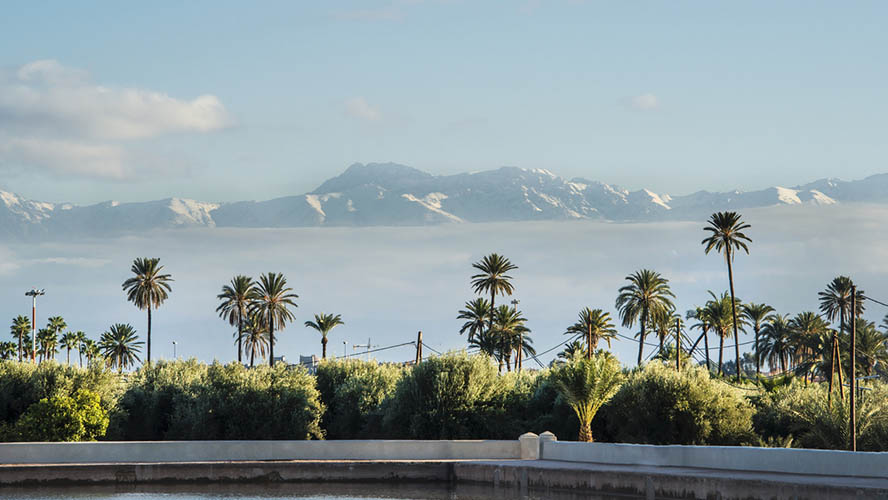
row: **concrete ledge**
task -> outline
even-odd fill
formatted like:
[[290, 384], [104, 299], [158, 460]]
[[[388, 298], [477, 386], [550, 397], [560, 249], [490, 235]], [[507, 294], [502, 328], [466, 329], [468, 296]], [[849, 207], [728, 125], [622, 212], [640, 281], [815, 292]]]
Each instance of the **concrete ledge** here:
[[608, 443], [591, 443], [544, 441], [541, 445], [541, 459], [585, 463], [679, 467], [735, 471], [766, 472], [811, 475], [888, 478], [888, 453], [871, 453], [828, 450], [707, 446], [662, 446]]
[[0, 464], [52, 464], [73, 463], [178, 462], [267, 460], [387, 460], [516, 459], [521, 457], [521, 448], [518, 440], [510, 441], [483, 440], [420, 441], [404, 440], [343, 440], [339, 441], [175, 441], [153, 442], [78, 442], [56, 443], [0, 443]]

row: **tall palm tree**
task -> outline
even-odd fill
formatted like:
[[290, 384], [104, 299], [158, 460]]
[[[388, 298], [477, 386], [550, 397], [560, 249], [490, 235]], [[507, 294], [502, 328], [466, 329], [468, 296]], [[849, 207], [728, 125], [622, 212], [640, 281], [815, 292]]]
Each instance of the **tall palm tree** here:
[[756, 377], [760, 376], [760, 354], [758, 348], [758, 341], [761, 330], [763, 324], [769, 321], [773, 316], [775, 309], [769, 305], [763, 303], [759, 304], [753, 303], [748, 303], [741, 306], [741, 316], [747, 320], [752, 325], [754, 332], [754, 341], [756, 372]]
[[653, 316], [660, 314], [674, 307], [671, 299], [675, 297], [668, 284], [668, 280], [655, 271], [643, 269], [624, 278], [631, 283], [621, 287], [616, 302], [616, 307], [619, 311], [623, 326], [631, 328], [637, 320], [640, 324], [638, 359], [636, 364], [640, 365], [642, 361], [643, 348], [648, 326]]
[[[829, 321], [833, 321], [838, 315], [840, 322], [839, 332], [844, 333], [846, 329], [846, 318], [852, 315], [851, 306], [851, 295], [854, 284], [851, 278], [846, 276], [838, 276], [829, 283], [824, 291], [818, 293], [820, 304], [820, 310]], [[863, 290], [858, 289], [856, 295], [856, 307], [855, 316], [862, 314], [864, 310], [864, 294]], [[833, 362], [830, 366], [828, 388], [828, 399], [832, 396], [834, 373], [837, 367]], [[835, 332], [832, 337], [832, 349], [838, 349], [838, 338]], [[839, 382], [840, 394], [844, 397], [844, 391], [842, 387], [842, 372], [839, 368]], [[831, 355], [829, 360], [835, 360], [836, 356]]]
[[52, 331], [57, 335], [67, 328], [67, 325], [63, 317], [60, 316], [48, 317], [47, 329]]
[[491, 316], [491, 309], [490, 302], [483, 298], [477, 298], [464, 304], [465, 309], [459, 311], [457, 318], [466, 320], [460, 329], [459, 333], [462, 334], [468, 332], [468, 339], [469, 343], [475, 336], [480, 334], [486, 326], [490, 324]]
[[0, 343], [0, 359], [7, 360], [15, 356], [16, 354], [16, 343], [14, 342], [5, 341]]
[[79, 366], [82, 367], [83, 350], [83, 346], [86, 339], [87, 339], [85, 333], [82, 331], [78, 331], [74, 333], [76, 339], [77, 345], [76, 343], [76, 348], [78, 352], [79, 360]]
[[713, 233], [702, 241], [707, 255], [713, 249], [722, 254], [723, 252], [728, 269], [730, 294], [732, 299], [731, 304], [735, 345], [735, 359], [737, 368], [737, 381], [741, 378], [738, 329], [732, 265], [734, 252], [741, 249], [748, 254], [749, 250], [746, 243], [753, 241], [744, 234], [743, 230], [748, 229], [751, 225], [743, 223], [739, 214], [735, 212], [720, 212], [712, 214], [704, 230]]
[[267, 349], [269, 346], [269, 339], [268, 330], [265, 325], [265, 317], [260, 314], [250, 314], [244, 325], [239, 343], [244, 351], [245, 354], [249, 352], [250, 364], [251, 369], [254, 365], [255, 355], [259, 354], [261, 358], [265, 358]]
[[344, 325], [340, 315], [326, 314], [323, 313], [314, 315], [315, 321], [305, 321], [305, 327], [309, 327], [314, 329], [321, 333], [322, 337], [322, 359], [326, 358], [327, 345], [328, 341], [328, 333], [334, 328], [339, 325]]
[[582, 334], [583, 335], [587, 358], [591, 358], [594, 351], [601, 340], [606, 341], [609, 349], [611, 346], [611, 340], [616, 338], [617, 331], [614, 326], [611, 318], [609, 314], [600, 309], [592, 309], [585, 307], [579, 313], [579, 317], [577, 322], [567, 328], [565, 334], [570, 335]]
[[718, 367], [717, 374], [723, 375], [723, 351], [725, 339], [730, 337], [732, 323], [742, 329], [746, 326], [745, 321], [741, 316], [735, 324], [733, 315], [732, 300], [726, 291], [720, 296], [716, 296], [711, 290], [709, 293], [712, 299], [708, 301], [706, 305], [708, 318], [711, 322], [711, 327], [719, 336], [719, 350]]
[[169, 283], [173, 281], [170, 274], [160, 274], [164, 267], [159, 264], [159, 258], [136, 258], [132, 264], [131, 271], [135, 276], [128, 279], [122, 284], [122, 288], [127, 294], [127, 300], [131, 302], [141, 310], [147, 309], [147, 341], [146, 362], [151, 363], [151, 343], [152, 333], [151, 322], [152, 308], [158, 309], [168, 297], [171, 287]]
[[222, 293], [217, 295], [217, 299], [223, 302], [215, 309], [221, 318], [227, 320], [231, 326], [235, 326], [238, 328], [237, 335], [237, 340], [238, 344], [237, 349], [238, 363], [242, 365], [242, 348], [241, 341], [244, 324], [247, 318], [249, 306], [256, 297], [256, 292], [252, 278], [244, 275], [236, 275], [229, 284], [222, 287]]
[[611, 398], [617, 391], [622, 381], [622, 374], [619, 363], [613, 356], [605, 353], [588, 358], [579, 356], [566, 363], [559, 364], [553, 370], [550, 376], [559, 392], [578, 417], [580, 424], [578, 440], [585, 442], [593, 442], [591, 423], [599, 408]]
[[54, 358], [57, 353], [58, 339], [55, 330], [50, 328], [46, 328], [38, 330], [37, 339], [38, 352], [41, 362]]
[[69, 331], [62, 335], [60, 343], [60, 347], [66, 350], [66, 364], [70, 365], [70, 351], [73, 349], [77, 349], [79, 345], [79, 339], [76, 333]]
[[289, 307], [298, 307], [294, 301], [299, 296], [291, 292], [292, 288], [286, 287], [287, 281], [283, 274], [270, 272], [260, 276], [259, 282], [255, 285], [257, 296], [251, 306], [251, 312], [262, 314], [268, 329], [269, 341], [269, 366], [274, 367], [274, 331], [285, 329], [286, 323], [295, 319]]
[[772, 369], [779, 365], [781, 372], [784, 373], [788, 370], [788, 359], [792, 352], [792, 328], [787, 315], [783, 315], [775, 314], [771, 321], [763, 325], [759, 341], [760, 343], [759, 350], [768, 360], [769, 365]]
[[108, 360], [112, 368], [117, 367], [119, 372], [133, 365], [140, 360], [138, 355], [144, 342], [137, 340], [136, 330], [130, 324], [122, 324], [118, 323], [111, 326], [108, 331], [104, 332], [101, 336], [99, 343], [99, 347], [104, 355]]
[[101, 354], [100, 349], [98, 345], [93, 339], [85, 338], [82, 342], [80, 350], [87, 359], [87, 366], [92, 366], [95, 359]]
[[[512, 264], [509, 259], [496, 253], [492, 253], [482, 258], [482, 260], [471, 265], [481, 273], [479, 273], [471, 276], [471, 283], [475, 293], [479, 294], [490, 293], [491, 298], [490, 303], [491, 312], [495, 310], [495, 297], [497, 294], [502, 295], [512, 295], [514, 288], [511, 283], [512, 277], [506, 273], [519, 268]], [[492, 328], [493, 318], [491, 318], [491, 326]]]
[[29, 317], [22, 315], [20, 315], [13, 319], [13, 322], [10, 328], [12, 335], [17, 338], [18, 344], [18, 360], [20, 363], [23, 359], [23, 339], [28, 336], [31, 330], [31, 321]]
[[494, 310], [492, 327], [491, 332], [495, 337], [499, 346], [501, 366], [504, 360], [506, 364], [507, 370], [511, 372], [511, 353], [517, 350], [515, 363], [516, 369], [521, 365], [522, 354], [526, 351], [525, 347], [531, 345], [526, 339], [531, 330], [525, 326], [526, 320], [517, 308], [506, 305], [501, 305]]

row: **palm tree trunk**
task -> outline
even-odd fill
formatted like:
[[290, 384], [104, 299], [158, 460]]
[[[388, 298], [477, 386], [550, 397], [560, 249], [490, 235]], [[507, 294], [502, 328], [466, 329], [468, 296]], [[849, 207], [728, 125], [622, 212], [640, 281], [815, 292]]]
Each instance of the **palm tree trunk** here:
[[840, 396], [841, 401], [844, 402], [844, 384], [843, 369], [841, 361], [840, 350], [839, 345], [837, 339], [835, 348], [836, 356], [836, 361], [835, 363], [838, 370], [838, 381]]
[[723, 354], [724, 336], [720, 332], [719, 338], [720, 340], [719, 345], [718, 372], [719, 376], [723, 375], [723, 371], [722, 367], [723, 363]]
[[268, 320], [269, 336], [269, 359], [270, 367], [274, 368], [274, 338], [273, 317], [271, 311], [269, 310]]
[[661, 333], [659, 336], [659, 348], [658, 355], [662, 355], [664, 347], [664, 337]]
[[732, 312], [733, 326], [735, 345], [735, 355], [737, 375], [737, 381], [741, 381], [741, 374], [739, 352], [739, 339], [737, 323], [736, 304], [734, 289], [733, 275], [732, 270], [730, 246], [726, 246], [726, 253], [728, 264], [729, 282], [732, 304]]
[[251, 350], [250, 357], [250, 367], [253, 368], [254, 366], [255, 347], [254, 346]]
[[18, 336], [18, 360], [21, 364], [23, 356], [22, 345], [22, 333], [20, 329]]
[[66, 359], [66, 365], [70, 365], [70, 348], [67, 348]]
[[242, 314], [240, 310], [238, 310], [238, 331], [237, 354], [238, 364], [242, 364], [242, 348], [243, 326], [243, 321]]
[[583, 423], [581, 421], [580, 426], [578, 438], [578, 441], [583, 442], [593, 442], [591, 427], [591, 422]]
[[[830, 366], [829, 370], [830, 374], [828, 386], [828, 403], [831, 403], [831, 398], [833, 390], [833, 383], [837, 351], [836, 347], [837, 345], [837, 339], [836, 332], [833, 332], [831, 339], [831, 353]], [[840, 306], [840, 331], [844, 331], [844, 308]]]
[[147, 316], [148, 314], [147, 341], [147, 357], [146, 362], [149, 363], [151, 362], [151, 306], [149, 302]]
[[592, 326], [591, 321], [588, 326], [587, 341], [587, 359], [590, 360], [592, 359]]
[[326, 336], [322, 336], [322, 359], [326, 359], [326, 355], [327, 345], [328, 340]]
[[759, 345], [759, 339], [760, 327], [757, 322], [754, 329], [755, 337], [754, 341], [755, 353], [756, 375], [758, 379], [760, 376], [760, 368]]
[[637, 365], [640, 366], [642, 362], [644, 340], [645, 340], [646, 331], [645, 327], [646, 327], [647, 312], [646, 308], [643, 308], [640, 324], [641, 328], [640, 333], [639, 344], [639, 348], [637, 360]]
[[703, 331], [704, 344], [706, 364], [707, 368], [707, 372], [711, 371], [710, 365], [710, 361], [708, 341], [708, 327], [704, 326]]
[[79, 365], [82, 369], [82, 349], [78, 348]]

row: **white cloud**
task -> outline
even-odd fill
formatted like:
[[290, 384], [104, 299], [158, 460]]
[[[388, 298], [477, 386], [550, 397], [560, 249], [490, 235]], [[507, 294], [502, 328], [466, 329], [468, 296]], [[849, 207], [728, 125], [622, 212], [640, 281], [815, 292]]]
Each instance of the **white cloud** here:
[[103, 86], [92, 82], [87, 71], [64, 66], [53, 60], [42, 60], [29, 63], [13, 71], [0, 71], [0, 123], [3, 133], [0, 137], [0, 164], [19, 166], [55, 173], [120, 179], [128, 177], [138, 167], [128, 153], [124, 143], [172, 134], [212, 132], [232, 125], [233, 120], [219, 99], [212, 95], [202, 95], [190, 100], [180, 99], [152, 90]]
[[632, 97], [629, 101], [629, 105], [634, 109], [644, 111], [658, 109], [660, 105], [658, 97], [651, 93], [646, 93]]
[[356, 97], [345, 101], [345, 109], [347, 114], [353, 117], [369, 121], [377, 121], [382, 117], [379, 109], [371, 105], [362, 97]]

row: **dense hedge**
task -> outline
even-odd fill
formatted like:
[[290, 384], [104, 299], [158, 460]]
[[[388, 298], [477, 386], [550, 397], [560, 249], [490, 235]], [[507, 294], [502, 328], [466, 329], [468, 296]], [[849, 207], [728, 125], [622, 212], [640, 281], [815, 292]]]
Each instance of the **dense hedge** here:
[[[282, 439], [350, 439], [383, 438], [437, 439], [513, 439], [525, 432], [553, 431], [561, 440], [577, 439], [578, 421], [552, 383], [549, 370], [498, 375], [496, 365], [484, 357], [460, 354], [432, 358], [415, 367], [369, 363], [357, 360], [322, 362], [315, 377], [300, 369], [245, 368], [236, 364], [205, 364], [195, 361], [157, 362], [124, 376], [100, 368], [82, 369], [49, 362], [38, 366], [0, 360], [0, 440], [40, 440]], [[740, 387], [712, 377], [704, 370], [689, 367], [680, 373], [653, 361], [643, 368], [627, 371], [624, 384], [612, 399], [600, 409], [592, 424], [595, 440], [661, 444], [700, 444], [790, 446], [818, 448], [846, 448], [848, 436], [847, 421], [848, 404], [836, 396], [828, 406], [823, 385], [793, 382], [759, 387], [750, 384]], [[872, 381], [859, 402], [859, 449], [888, 451], [888, 385]]]

